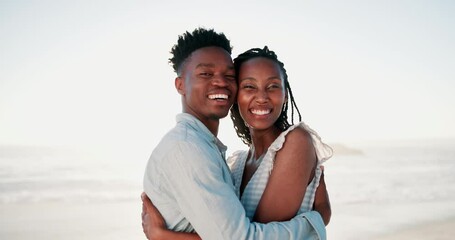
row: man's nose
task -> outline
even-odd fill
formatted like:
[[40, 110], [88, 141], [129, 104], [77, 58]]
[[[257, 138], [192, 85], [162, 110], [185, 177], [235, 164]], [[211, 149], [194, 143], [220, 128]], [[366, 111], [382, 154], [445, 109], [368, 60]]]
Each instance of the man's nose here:
[[216, 75], [213, 79], [212, 82], [214, 85], [221, 86], [227, 86], [228, 84], [228, 79], [224, 76], [220, 75]]

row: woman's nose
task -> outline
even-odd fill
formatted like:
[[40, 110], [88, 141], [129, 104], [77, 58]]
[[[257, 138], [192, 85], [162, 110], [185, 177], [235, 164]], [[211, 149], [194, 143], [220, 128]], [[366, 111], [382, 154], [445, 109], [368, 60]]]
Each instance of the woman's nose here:
[[267, 102], [268, 100], [268, 95], [266, 91], [257, 91], [256, 96], [256, 101], [259, 102]]

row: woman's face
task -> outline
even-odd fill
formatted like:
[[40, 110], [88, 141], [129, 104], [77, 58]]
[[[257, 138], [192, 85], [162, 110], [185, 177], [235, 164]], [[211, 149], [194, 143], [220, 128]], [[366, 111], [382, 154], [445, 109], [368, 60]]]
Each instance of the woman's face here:
[[237, 103], [239, 107], [240, 114], [243, 119], [249, 126], [251, 130], [264, 130], [272, 127], [280, 115], [282, 110], [283, 105], [286, 99], [284, 80], [278, 64], [271, 60], [263, 57], [257, 57], [244, 62], [241, 66], [238, 74], [239, 84], [238, 88]]

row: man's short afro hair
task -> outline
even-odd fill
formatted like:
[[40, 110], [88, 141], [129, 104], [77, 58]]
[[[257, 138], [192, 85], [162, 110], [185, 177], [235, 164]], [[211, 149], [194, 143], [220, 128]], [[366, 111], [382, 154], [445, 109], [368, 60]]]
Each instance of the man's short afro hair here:
[[187, 31], [182, 35], [179, 36], [177, 44], [173, 46], [170, 52], [173, 56], [173, 57], [169, 59], [169, 63], [171, 63], [175, 72], [179, 73], [181, 67], [184, 62], [190, 55], [194, 51], [204, 47], [208, 47], [213, 46], [220, 47], [227, 51], [230, 54], [232, 54], [232, 47], [230, 44], [230, 42], [223, 33], [217, 33], [212, 29], [198, 28], [191, 33]]

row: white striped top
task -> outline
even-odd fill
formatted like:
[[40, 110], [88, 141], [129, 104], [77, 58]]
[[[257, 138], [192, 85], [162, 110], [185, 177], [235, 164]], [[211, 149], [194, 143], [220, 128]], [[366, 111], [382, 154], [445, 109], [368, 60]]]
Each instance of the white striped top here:
[[[318, 162], [315, 175], [310, 184], [308, 185], [300, 208], [298, 214], [312, 210], [315, 196], [315, 193], [319, 183], [322, 172], [320, 166], [333, 155], [333, 151], [327, 144], [323, 143], [321, 139], [317, 133], [306, 125], [306, 124], [302, 122], [288, 128], [287, 130], [281, 133], [268, 149], [260, 165], [246, 186], [240, 199], [242, 204], [245, 208], [247, 217], [253, 219], [257, 207], [263, 193], [272, 170], [275, 158], [276, 152], [281, 149], [285, 141], [285, 136], [291, 131], [297, 127], [301, 127], [310, 133], [317, 156]], [[240, 196], [240, 188], [246, 160], [249, 152], [245, 150], [241, 150], [233, 153], [227, 161], [231, 170], [237, 196]]]

